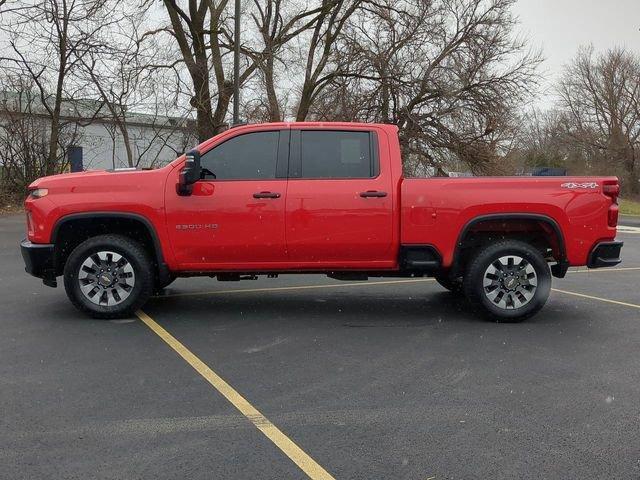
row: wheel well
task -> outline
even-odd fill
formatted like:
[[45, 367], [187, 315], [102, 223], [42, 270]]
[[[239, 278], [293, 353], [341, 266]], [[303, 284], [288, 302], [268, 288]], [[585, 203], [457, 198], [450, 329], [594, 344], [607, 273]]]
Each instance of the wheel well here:
[[543, 216], [519, 217], [493, 217], [474, 220], [467, 225], [460, 236], [456, 247], [451, 274], [455, 276], [462, 275], [470, 257], [474, 252], [488, 244], [501, 240], [507, 239], [520, 240], [533, 246], [549, 261], [564, 263], [566, 259], [564, 240], [556, 222]]
[[56, 245], [55, 264], [56, 275], [61, 275], [68, 256], [77, 246], [89, 238], [104, 234], [119, 234], [130, 238], [141, 244], [149, 252], [154, 263], [153, 268], [157, 275], [165, 268], [161, 253], [157, 246], [157, 240], [147, 224], [142, 220], [132, 216], [126, 216], [88, 215], [90, 214], [61, 220], [56, 226], [51, 241]]

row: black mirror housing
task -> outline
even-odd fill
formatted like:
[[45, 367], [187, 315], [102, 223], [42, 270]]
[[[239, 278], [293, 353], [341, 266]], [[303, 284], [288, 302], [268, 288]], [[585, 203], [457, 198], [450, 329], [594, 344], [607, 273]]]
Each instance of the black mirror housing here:
[[179, 175], [179, 181], [177, 187], [177, 193], [182, 196], [186, 196], [191, 195], [193, 189], [192, 185], [200, 179], [201, 166], [200, 161], [200, 153], [195, 149], [190, 151], [186, 154], [186, 158], [184, 166]]

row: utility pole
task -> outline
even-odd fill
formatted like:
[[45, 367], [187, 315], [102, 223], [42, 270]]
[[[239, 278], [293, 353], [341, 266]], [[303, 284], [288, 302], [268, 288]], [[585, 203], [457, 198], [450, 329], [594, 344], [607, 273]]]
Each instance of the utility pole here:
[[234, 91], [233, 114], [233, 124], [235, 125], [239, 123], [240, 79], [240, 64], [239, 66], [240, 59], [240, 0], [235, 0], [235, 12], [234, 51]]

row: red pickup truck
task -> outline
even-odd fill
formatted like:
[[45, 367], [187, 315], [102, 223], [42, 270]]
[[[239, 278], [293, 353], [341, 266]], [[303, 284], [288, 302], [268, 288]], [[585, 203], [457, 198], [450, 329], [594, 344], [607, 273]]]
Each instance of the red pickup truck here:
[[551, 276], [563, 277], [569, 266], [607, 267], [618, 264], [622, 243], [616, 241], [618, 180], [614, 177], [403, 178], [397, 127], [391, 125], [344, 123], [274, 123], [237, 127], [220, 134], [162, 168], [145, 171], [92, 171], [41, 178], [30, 185], [26, 206], [28, 238], [20, 244], [27, 271], [53, 287], [61, 274], [69, 300], [79, 309], [98, 319], [127, 316], [143, 305], [154, 291], [165, 287], [177, 277], [210, 276], [222, 280], [239, 280], [288, 273], [320, 273], [339, 280], [365, 280], [371, 277], [434, 277], [447, 289], [465, 294], [473, 305], [498, 321], [518, 321], [537, 313], [549, 296]]

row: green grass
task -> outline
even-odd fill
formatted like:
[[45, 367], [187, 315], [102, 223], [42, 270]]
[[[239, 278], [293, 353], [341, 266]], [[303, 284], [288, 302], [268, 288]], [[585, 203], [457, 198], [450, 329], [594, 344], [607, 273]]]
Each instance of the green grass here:
[[636, 215], [640, 216], [640, 202], [629, 200], [619, 199], [620, 214], [627, 215]]

